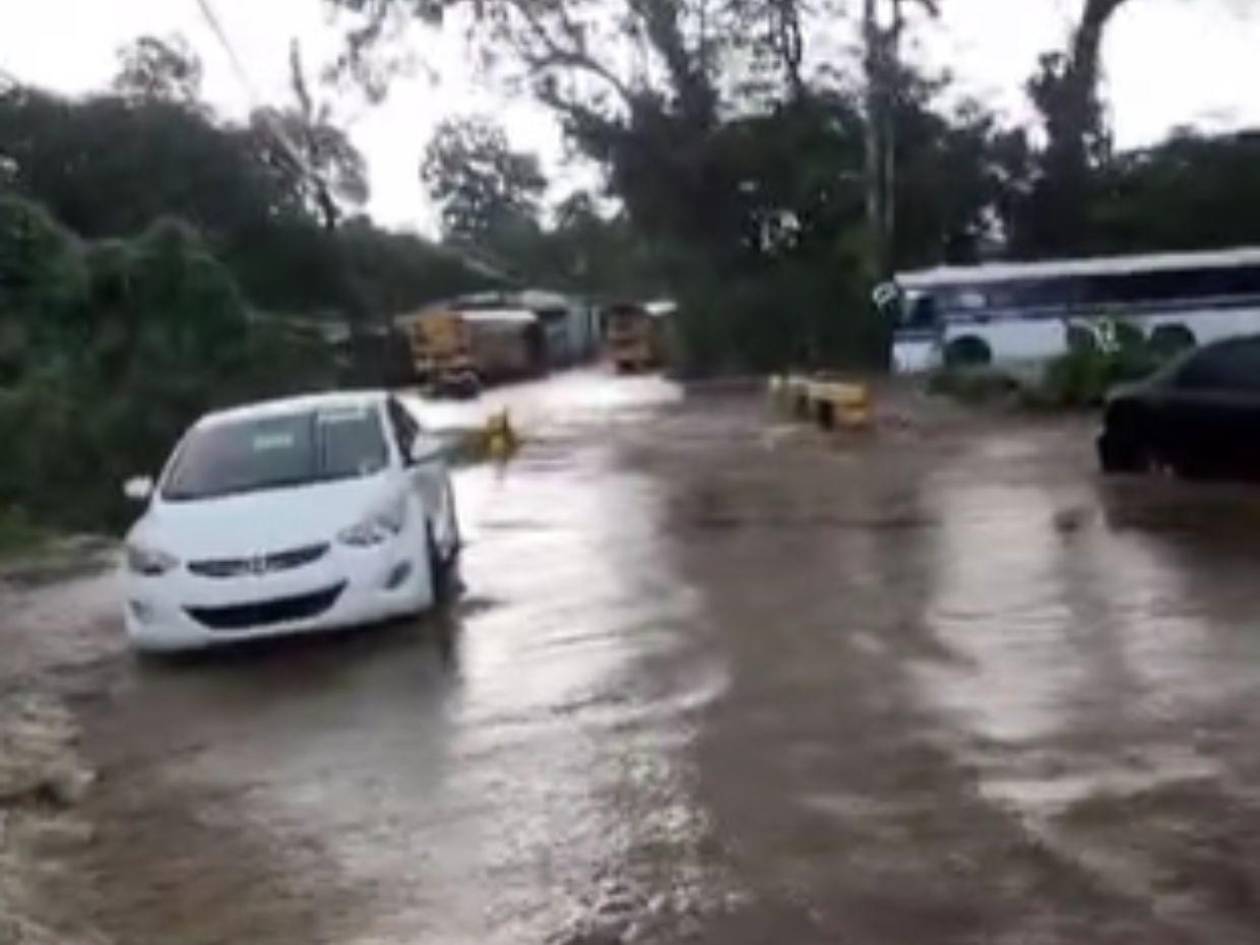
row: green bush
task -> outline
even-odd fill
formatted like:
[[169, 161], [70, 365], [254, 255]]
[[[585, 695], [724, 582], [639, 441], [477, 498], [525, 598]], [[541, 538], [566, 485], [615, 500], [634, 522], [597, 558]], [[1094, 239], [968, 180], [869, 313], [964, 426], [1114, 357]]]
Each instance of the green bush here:
[[319, 343], [295, 338], [274, 324], [251, 319], [234, 280], [193, 229], [175, 220], [159, 221], [133, 239], [82, 244], [35, 206], [9, 197], [0, 200], [0, 441], [5, 442], [5, 461], [0, 466], [0, 507], [20, 507], [39, 520], [64, 527], [94, 529], [120, 526], [132, 513], [120, 495], [120, 483], [132, 474], [156, 471], [184, 427], [207, 409], [262, 395], [283, 393], [330, 374], [330, 361]]
[[1111, 384], [1111, 372], [1112, 356], [1097, 349], [1078, 348], [1056, 358], [1047, 364], [1042, 380], [1041, 391], [1047, 404], [1060, 406], [1083, 406], [1100, 402]]
[[930, 393], [951, 397], [969, 404], [977, 404], [1006, 401], [1019, 391], [1018, 381], [1005, 372], [987, 367], [947, 367], [930, 374], [926, 387]]
[[933, 374], [928, 381], [928, 391], [954, 397], [969, 404], [1008, 399], [1017, 394], [1019, 403], [1029, 408], [1044, 409], [1092, 407], [1100, 404], [1114, 385], [1145, 378], [1163, 365], [1171, 355], [1167, 337], [1158, 342], [1154, 333], [1148, 340], [1135, 325], [1121, 321], [1068, 325], [1065, 330], [1066, 352], [1046, 363], [1039, 381], [1026, 382], [998, 369], [980, 366], [949, 366]]
[[0, 557], [17, 552], [24, 552], [39, 544], [47, 537], [46, 533], [31, 521], [27, 513], [21, 508], [0, 506]]
[[1068, 351], [1047, 364], [1040, 387], [1030, 399], [1049, 406], [1070, 407], [1087, 407], [1099, 405], [1113, 385], [1143, 378], [1157, 370], [1168, 356], [1142, 333], [1140, 329], [1127, 321], [1101, 322], [1096, 331], [1071, 325], [1067, 330]]

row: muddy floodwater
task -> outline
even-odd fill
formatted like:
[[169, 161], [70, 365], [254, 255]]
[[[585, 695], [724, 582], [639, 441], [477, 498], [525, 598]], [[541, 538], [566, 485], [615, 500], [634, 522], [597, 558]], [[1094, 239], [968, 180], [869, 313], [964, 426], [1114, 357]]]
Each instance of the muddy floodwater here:
[[[511, 463], [467, 466], [455, 478], [466, 541], [461, 598], [421, 621], [157, 662], [135, 660], [124, 647], [109, 547], [81, 549], [56, 565], [7, 565], [0, 580], [0, 703], [17, 729], [0, 728], [0, 940], [70, 940], [116, 945], [249, 943], [609, 945], [613, 943], [1008, 943], [1012, 945], [1256, 943], [1260, 928], [1260, 487], [1186, 485], [1162, 477], [1105, 482], [1094, 473], [1091, 419], [970, 415], [902, 389], [881, 390], [875, 432], [827, 435], [777, 420], [758, 389], [685, 391], [662, 380], [590, 370], [492, 393], [485, 404], [431, 407], [433, 424], [458, 423], [506, 405], [527, 440]], [[22, 744], [46, 776], [24, 782], [16, 772]]]

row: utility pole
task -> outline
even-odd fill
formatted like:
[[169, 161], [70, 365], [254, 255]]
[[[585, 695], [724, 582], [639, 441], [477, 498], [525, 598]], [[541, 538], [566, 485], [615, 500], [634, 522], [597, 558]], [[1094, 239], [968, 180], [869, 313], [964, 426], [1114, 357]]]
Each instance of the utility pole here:
[[[881, 0], [864, 0], [862, 27], [864, 66], [866, 77], [865, 169], [866, 173], [866, 214], [871, 243], [872, 274], [878, 282], [888, 278], [892, 273], [896, 226], [896, 116], [901, 97], [901, 41], [905, 26], [905, 0], [887, 0], [889, 15], [887, 26], [881, 18]], [[916, 0], [932, 17], [938, 14], [937, 0]]]
[[866, 80], [865, 163], [866, 179], [866, 210], [872, 274], [877, 281], [887, 278], [891, 271], [892, 243], [895, 225], [895, 82], [897, 38], [901, 22], [901, 0], [892, 0], [892, 24], [886, 27], [881, 20], [881, 0], [865, 0], [862, 29]]
[[864, 126], [865, 144], [864, 152], [866, 184], [865, 206], [872, 268], [877, 279], [883, 276], [884, 257], [882, 239], [884, 215], [882, 207], [883, 197], [882, 176], [881, 123], [877, 118], [882, 112], [880, 100], [880, 62], [881, 32], [878, 19], [878, 0], [864, 0], [862, 27], [864, 68], [866, 79], [866, 118]]

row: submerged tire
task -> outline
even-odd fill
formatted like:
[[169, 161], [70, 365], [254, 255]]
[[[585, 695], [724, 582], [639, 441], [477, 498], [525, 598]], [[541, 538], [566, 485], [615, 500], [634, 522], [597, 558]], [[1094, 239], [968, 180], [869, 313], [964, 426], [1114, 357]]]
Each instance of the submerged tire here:
[[1104, 474], [1131, 474], [1145, 472], [1150, 466], [1149, 456], [1141, 446], [1131, 441], [1104, 436], [1099, 439], [1098, 450], [1100, 466]]
[[444, 601], [446, 595], [447, 569], [442, 559], [440, 550], [434, 537], [433, 530], [431, 524], [426, 523], [425, 531], [426, 551], [426, 558], [434, 606], [438, 605]]

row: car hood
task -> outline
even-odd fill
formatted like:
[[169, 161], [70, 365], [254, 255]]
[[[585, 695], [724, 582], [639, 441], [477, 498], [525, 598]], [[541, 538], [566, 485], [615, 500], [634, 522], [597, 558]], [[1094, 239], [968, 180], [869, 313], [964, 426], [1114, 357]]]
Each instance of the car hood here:
[[192, 501], [156, 502], [130, 532], [129, 540], [165, 551], [184, 559], [238, 557], [281, 551], [333, 540], [338, 531], [357, 522], [390, 499], [391, 479], [383, 475], [259, 491]]
[[1127, 400], [1141, 396], [1150, 389], [1151, 385], [1146, 380], [1138, 380], [1119, 383], [1111, 387], [1104, 399], [1104, 404], [1109, 405], [1119, 401]]

